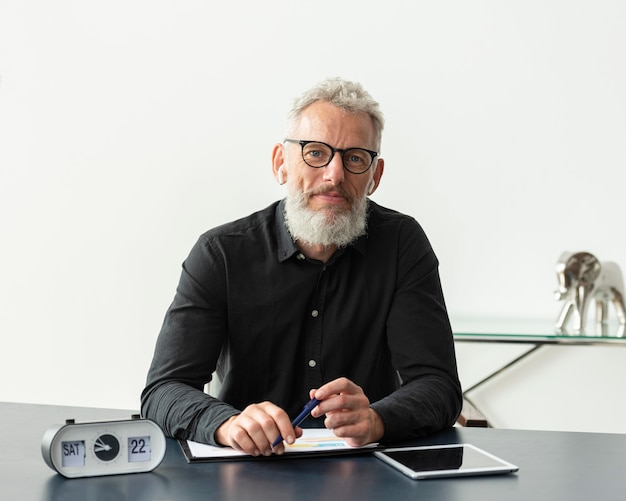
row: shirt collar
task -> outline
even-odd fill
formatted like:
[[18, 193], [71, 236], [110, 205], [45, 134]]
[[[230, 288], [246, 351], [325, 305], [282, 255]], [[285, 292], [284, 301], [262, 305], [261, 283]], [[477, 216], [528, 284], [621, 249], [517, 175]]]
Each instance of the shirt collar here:
[[[279, 262], [283, 262], [295, 255], [301, 253], [293, 240], [288, 230], [285, 218], [285, 198], [277, 204], [275, 218], [276, 224], [275, 231], [278, 244], [278, 258]], [[368, 236], [367, 232], [347, 247], [353, 248], [363, 255], [366, 255], [366, 241]], [[368, 200], [368, 221], [372, 206]]]

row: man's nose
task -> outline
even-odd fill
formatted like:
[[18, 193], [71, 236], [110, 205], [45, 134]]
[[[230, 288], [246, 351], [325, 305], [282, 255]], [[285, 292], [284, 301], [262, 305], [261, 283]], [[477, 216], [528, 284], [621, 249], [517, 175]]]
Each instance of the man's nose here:
[[344, 169], [342, 156], [340, 152], [334, 152], [333, 156], [330, 162], [324, 169], [324, 180], [329, 181], [333, 183], [333, 185], [339, 185], [344, 181], [345, 177], [345, 173]]

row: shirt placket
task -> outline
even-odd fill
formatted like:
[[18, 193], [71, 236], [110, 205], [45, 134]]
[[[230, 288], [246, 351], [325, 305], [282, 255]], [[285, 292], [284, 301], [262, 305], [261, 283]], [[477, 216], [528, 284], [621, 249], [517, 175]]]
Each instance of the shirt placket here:
[[325, 265], [321, 267], [309, 311], [309, 318], [306, 324], [307, 326], [305, 349], [306, 377], [305, 379], [307, 388], [319, 388], [323, 383], [322, 366], [321, 355], [324, 318], [326, 311], [326, 293], [328, 289], [328, 271]]

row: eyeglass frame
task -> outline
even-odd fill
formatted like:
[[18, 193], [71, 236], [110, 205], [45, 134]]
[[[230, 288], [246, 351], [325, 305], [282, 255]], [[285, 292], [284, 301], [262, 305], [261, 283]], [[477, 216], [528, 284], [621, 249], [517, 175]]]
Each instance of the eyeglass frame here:
[[[379, 153], [378, 152], [358, 147], [352, 147], [344, 149], [335, 148], [328, 144], [321, 141], [311, 140], [299, 140], [286, 138], [283, 142], [298, 143], [301, 147], [301, 151], [302, 159], [309, 167], [317, 169], [326, 167], [331, 163], [336, 153], [340, 153], [343, 168], [347, 171], [353, 174], [358, 175], [366, 173], [370, 169]], [[319, 143], [329, 148], [331, 152], [328, 162], [323, 165], [317, 166], [313, 166], [308, 163], [304, 157], [304, 148], [306, 145], [312, 143]], [[343, 157], [346, 152], [351, 150], [361, 150], [367, 152], [372, 158], [372, 159], [368, 167], [364, 170], [360, 172], [355, 172], [346, 167]]]

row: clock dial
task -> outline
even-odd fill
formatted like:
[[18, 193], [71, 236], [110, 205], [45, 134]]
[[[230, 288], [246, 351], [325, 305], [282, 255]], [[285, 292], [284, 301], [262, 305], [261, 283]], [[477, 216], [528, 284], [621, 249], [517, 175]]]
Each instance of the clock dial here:
[[99, 460], [104, 461], [112, 461], [119, 455], [120, 445], [118, 439], [114, 436], [110, 434], [102, 434], [94, 441], [94, 453]]

